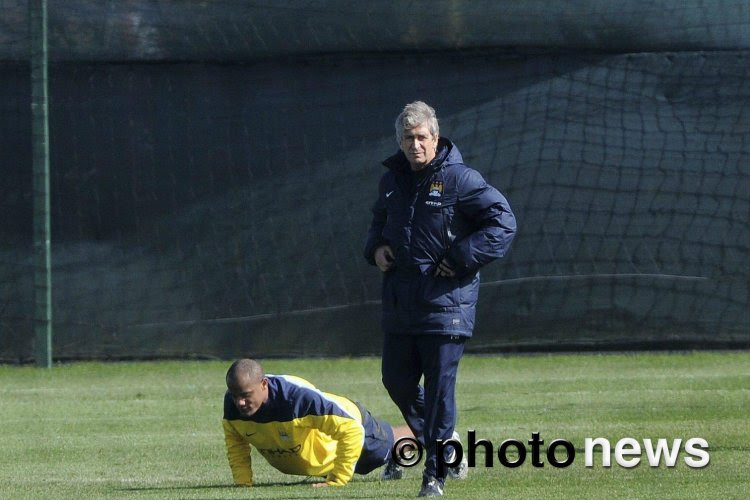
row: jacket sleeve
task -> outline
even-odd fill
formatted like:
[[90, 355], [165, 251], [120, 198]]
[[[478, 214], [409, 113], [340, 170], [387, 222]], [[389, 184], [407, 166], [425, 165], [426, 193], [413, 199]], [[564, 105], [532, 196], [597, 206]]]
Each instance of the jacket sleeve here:
[[236, 485], [252, 486], [253, 481], [252, 466], [252, 462], [250, 453], [251, 449], [249, 444], [235, 429], [228, 420], [223, 419], [223, 426], [228, 460], [234, 481]]
[[320, 430], [333, 438], [337, 443], [336, 457], [333, 468], [326, 477], [326, 483], [330, 485], [342, 486], [348, 483], [353, 476], [355, 465], [360, 456], [364, 441], [364, 429], [359, 421], [352, 418], [335, 415], [325, 415], [321, 421]]
[[508, 252], [516, 232], [516, 220], [507, 200], [498, 190], [488, 184], [477, 171], [467, 168], [459, 178], [457, 187], [458, 193], [457, 210], [470, 221], [473, 229], [470, 233], [453, 242], [447, 254], [459, 276], [474, 272], [490, 262], [503, 256]]
[[389, 243], [383, 236], [383, 232], [387, 219], [387, 213], [383, 193], [383, 189], [384, 177], [379, 184], [378, 197], [372, 209], [373, 217], [368, 232], [367, 240], [364, 251], [364, 257], [371, 265], [375, 265], [374, 254], [376, 249]]

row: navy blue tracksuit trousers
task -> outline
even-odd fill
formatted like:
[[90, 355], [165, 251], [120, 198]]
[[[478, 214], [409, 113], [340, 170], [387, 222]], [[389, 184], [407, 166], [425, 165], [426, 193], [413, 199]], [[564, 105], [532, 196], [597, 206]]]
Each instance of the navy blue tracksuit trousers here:
[[[425, 473], [437, 477], [436, 441], [451, 439], [457, 416], [455, 400], [455, 389], [458, 365], [463, 353], [466, 337], [434, 334], [386, 334], [384, 340], [381, 369], [383, 383], [391, 398], [400, 410], [408, 425], [426, 449]], [[424, 388], [419, 382], [424, 374]]]

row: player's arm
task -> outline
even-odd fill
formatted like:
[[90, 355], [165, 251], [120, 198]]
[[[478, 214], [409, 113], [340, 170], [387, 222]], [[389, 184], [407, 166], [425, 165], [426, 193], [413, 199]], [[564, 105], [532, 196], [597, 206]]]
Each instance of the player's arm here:
[[350, 481], [354, 473], [354, 467], [361, 454], [364, 438], [364, 429], [361, 424], [361, 416], [355, 404], [345, 398], [319, 391], [311, 383], [296, 377], [286, 377], [298, 387], [289, 397], [294, 403], [297, 411], [300, 416], [297, 420], [297, 425], [317, 430], [320, 438], [324, 435], [337, 442], [336, 454], [333, 464], [333, 468], [327, 474], [325, 483], [318, 483], [313, 486], [343, 486]]
[[360, 422], [353, 418], [336, 415], [327, 415], [320, 417], [320, 430], [333, 438], [337, 443], [336, 457], [333, 468], [326, 477], [326, 484], [340, 486], [347, 484], [353, 476], [355, 465], [360, 456], [364, 440], [364, 430]]
[[458, 197], [457, 209], [475, 225], [476, 229], [465, 237], [454, 242], [448, 252], [448, 256], [457, 274], [462, 275], [475, 271], [486, 264], [505, 255], [509, 249], [516, 233], [516, 222], [515, 217], [505, 197], [493, 187], [486, 183], [479, 173], [468, 168], [458, 180]]
[[223, 419], [223, 426], [228, 460], [234, 481], [235, 485], [252, 486], [253, 481], [252, 468], [252, 462], [250, 453], [251, 449], [249, 443], [241, 436], [227, 419]]

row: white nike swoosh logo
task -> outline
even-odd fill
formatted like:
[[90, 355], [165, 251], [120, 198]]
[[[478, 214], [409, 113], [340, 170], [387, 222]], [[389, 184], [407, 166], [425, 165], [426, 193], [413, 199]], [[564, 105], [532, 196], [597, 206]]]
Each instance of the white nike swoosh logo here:
[[391, 191], [385, 194], [386, 198], [389, 198], [394, 191]]

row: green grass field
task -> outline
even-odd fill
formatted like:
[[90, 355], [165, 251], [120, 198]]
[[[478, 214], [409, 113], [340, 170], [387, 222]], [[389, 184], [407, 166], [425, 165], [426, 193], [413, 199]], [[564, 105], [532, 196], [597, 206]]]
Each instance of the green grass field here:
[[[750, 352], [701, 352], [682, 354], [655, 354], [500, 356], [465, 356], [460, 368], [458, 394], [459, 430], [465, 442], [468, 429], [497, 446], [505, 439], [529, 440], [532, 432], [539, 432], [547, 444], [558, 437], [572, 442], [576, 448], [575, 462], [567, 468], [532, 467], [530, 453], [522, 467], [511, 469], [500, 466], [496, 456], [494, 468], [486, 468], [481, 453], [467, 480], [448, 482], [445, 496], [456, 498], [601, 499], [749, 498], [750, 486]], [[402, 481], [380, 482], [377, 472], [355, 478], [347, 487], [313, 490], [309, 479], [282, 475], [256, 457], [254, 488], [233, 488], [224, 452], [221, 426], [223, 377], [229, 362], [147, 362], [139, 363], [78, 363], [58, 365], [51, 370], [0, 365], [0, 499], [212, 499], [405, 498], [417, 496], [422, 468], [408, 469]], [[381, 385], [378, 358], [325, 360], [268, 360], [264, 364], [268, 373], [289, 373], [305, 377], [322, 389], [360, 400], [375, 414], [397, 424], [402, 420]], [[687, 467], [681, 451], [676, 467], [649, 467], [644, 453], [641, 465], [634, 468], [601, 467], [601, 453], [594, 456], [599, 465], [589, 468], [584, 466], [583, 445], [585, 437], [606, 437], [614, 444], [623, 437], [642, 439], [703, 437], [709, 442], [710, 464], [701, 469]]]

